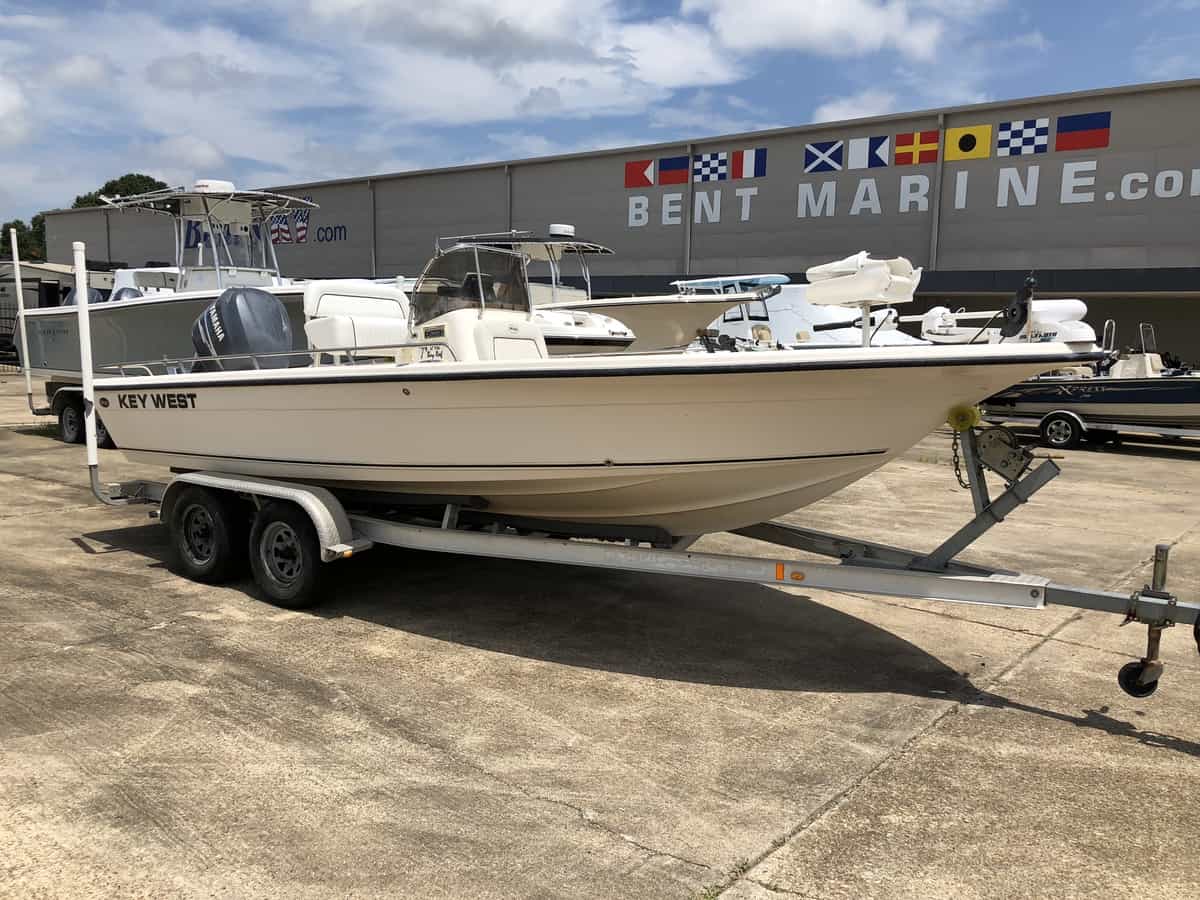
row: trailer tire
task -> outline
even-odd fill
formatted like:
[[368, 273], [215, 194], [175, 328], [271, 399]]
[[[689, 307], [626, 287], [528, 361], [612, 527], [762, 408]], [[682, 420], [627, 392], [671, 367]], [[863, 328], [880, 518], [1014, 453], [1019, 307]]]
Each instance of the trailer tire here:
[[319, 601], [324, 564], [316, 531], [308, 514], [293, 502], [275, 500], [264, 505], [255, 516], [249, 540], [251, 570], [256, 584], [268, 602], [286, 609], [302, 609], [311, 607]]
[[1074, 449], [1078, 447], [1083, 438], [1084, 433], [1081, 424], [1072, 416], [1061, 413], [1052, 413], [1044, 418], [1040, 424], [1040, 431], [1043, 442], [1048, 446], [1055, 449]]
[[199, 486], [189, 485], [182, 489], [171, 505], [168, 526], [179, 570], [190, 579], [204, 583], [217, 584], [228, 580], [236, 574], [245, 558], [245, 542], [237, 538], [246, 532], [232, 504], [217, 493]]
[[98, 448], [110, 449], [115, 448], [115, 444], [107, 428], [98, 415], [95, 420], [96, 434], [96, 440]]
[[83, 442], [85, 437], [82, 401], [74, 398], [67, 398], [60, 406], [58, 412], [58, 427], [60, 440], [67, 444], [78, 444]]

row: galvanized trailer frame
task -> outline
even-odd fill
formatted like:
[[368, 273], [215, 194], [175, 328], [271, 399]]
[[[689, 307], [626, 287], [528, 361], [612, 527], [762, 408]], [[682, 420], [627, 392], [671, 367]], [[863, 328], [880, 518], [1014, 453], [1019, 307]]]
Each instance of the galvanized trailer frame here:
[[[1200, 603], [1182, 601], [1166, 590], [1169, 545], [1156, 546], [1152, 584], [1127, 593], [1056, 584], [1043, 577], [955, 561], [958, 555], [1060, 473], [1057, 464], [1047, 459], [1030, 472], [1031, 457], [1005, 441], [980, 440], [971, 421], [959, 427], [975, 515], [935, 550], [925, 553], [770, 521], [736, 530], [737, 534], [773, 545], [837, 559], [838, 563], [706, 553], [688, 549], [699, 536], [675, 537], [667, 541], [648, 539], [645, 530], [630, 529], [624, 538], [607, 528], [604, 540], [561, 536], [566, 523], [513, 523], [497, 515], [489, 521], [485, 510], [463, 508], [469, 498], [422, 498], [420, 506], [380, 515], [360, 498], [313, 485], [217, 472], [192, 472], [175, 475], [169, 482], [138, 481], [106, 484], [101, 481], [96, 436], [87, 290], [78, 290], [87, 460], [92, 491], [106, 505], [149, 504], [167, 517], [186, 487], [251, 504], [256, 513], [248, 553], [264, 563], [254, 573], [259, 587], [273, 603], [306, 606], [311, 598], [280, 595], [277, 583], [259, 573], [270, 570], [269, 548], [254, 543], [263, 519], [278, 518], [281, 510], [302, 510], [313, 536], [298, 536], [295, 550], [322, 569], [338, 559], [348, 559], [378, 544], [409, 549], [731, 581], [1031, 609], [1054, 605], [1112, 613], [1148, 626], [1146, 656], [1123, 667], [1117, 679], [1125, 691], [1141, 698], [1156, 691], [1163, 668], [1158, 649], [1163, 630], [1176, 624], [1191, 625], [1200, 650]], [[993, 499], [989, 494], [984, 467], [1003, 474], [1008, 486]], [[77, 283], [85, 279], [83, 243], [74, 244]], [[432, 507], [440, 510], [440, 519], [429, 514]], [[404, 506], [391, 495], [384, 495], [395, 505]]]

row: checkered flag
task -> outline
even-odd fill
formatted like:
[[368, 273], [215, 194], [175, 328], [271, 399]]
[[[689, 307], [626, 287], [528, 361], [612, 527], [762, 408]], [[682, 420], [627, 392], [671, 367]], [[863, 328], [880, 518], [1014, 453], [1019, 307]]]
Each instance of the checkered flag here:
[[1000, 123], [998, 130], [997, 156], [1011, 156], [1030, 155], [1048, 152], [1049, 130], [1049, 117]]
[[729, 161], [727, 152], [717, 152], [694, 155], [693, 163], [693, 182], [723, 181], [728, 179], [729, 171]]

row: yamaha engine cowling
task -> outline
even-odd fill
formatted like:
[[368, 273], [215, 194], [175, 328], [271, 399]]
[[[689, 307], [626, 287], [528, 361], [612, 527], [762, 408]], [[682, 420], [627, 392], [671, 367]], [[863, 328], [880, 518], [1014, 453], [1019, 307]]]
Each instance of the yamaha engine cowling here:
[[252, 354], [288, 353], [293, 350], [291, 327], [287, 312], [281, 301], [271, 293], [254, 288], [237, 287], [224, 290], [198, 317], [192, 329], [192, 342], [198, 357], [241, 357], [213, 362], [202, 359], [194, 367], [198, 371], [235, 370], [289, 367], [291, 357], [284, 355], [252, 358]]

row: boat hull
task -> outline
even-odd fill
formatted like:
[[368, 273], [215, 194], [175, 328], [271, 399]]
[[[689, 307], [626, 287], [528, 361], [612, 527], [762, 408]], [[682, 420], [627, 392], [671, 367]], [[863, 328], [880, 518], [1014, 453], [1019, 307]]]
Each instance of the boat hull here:
[[626, 366], [609, 359], [548, 360], [537, 366], [430, 364], [331, 372], [329, 368], [103, 380], [96, 388], [99, 411], [119, 447], [130, 459], [175, 467], [268, 476], [374, 491], [483, 497], [493, 513], [581, 523], [655, 526], [681, 536], [741, 527], [803, 507], [862, 477], [914, 444], [944, 420], [952, 407], [975, 402], [1054, 363], [1037, 354], [1010, 352], [1000, 363], [974, 352], [940, 360], [899, 348], [891, 349], [722, 354], [665, 358], [632, 356]]
[[1182, 375], [1146, 378], [1090, 378], [1076, 379], [1042, 378], [1009, 387], [986, 401], [985, 410], [988, 414], [1040, 417], [1056, 411], [1072, 411], [1088, 422], [1150, 428], [1200, 429], [1200, 376]]

